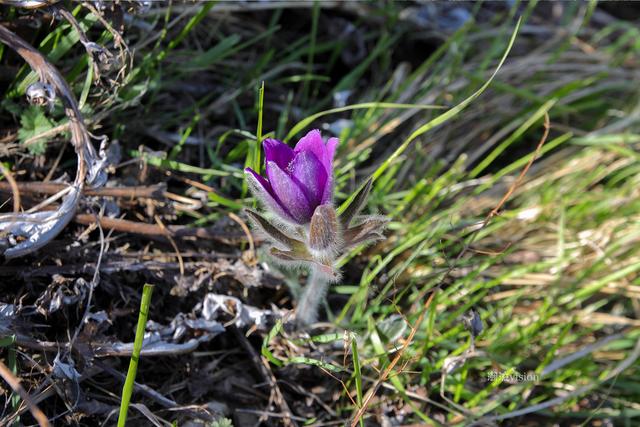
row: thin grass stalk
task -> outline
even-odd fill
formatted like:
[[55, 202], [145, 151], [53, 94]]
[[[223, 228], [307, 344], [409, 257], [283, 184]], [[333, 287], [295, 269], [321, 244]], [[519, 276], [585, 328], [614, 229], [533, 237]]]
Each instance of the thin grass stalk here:
[[120, 410], [118, 420], [118, 427], [123, 427], [126, 425], [127, 413], [134, 387], [138, 364], [143, 342], [145, 327], [148, 315], [151, 298], [154, 286], [149, 284], [144, 284], [141, 303], [135, 337], [133, 351], [123, 389]]
[[[356, 390], [356, 401], [358, 408], [362, 407], [363, 399], [362, 378], [362, 374], [360, 364], [360, 358], [358, 350], [358, 346], [357, 339], [354, 333], [351, 338], [351, 344], [353, 361], [354, 377], [355, 384]], [[360, 427], [364, 427], [364, 422], [362, 418], [360, 418]]]

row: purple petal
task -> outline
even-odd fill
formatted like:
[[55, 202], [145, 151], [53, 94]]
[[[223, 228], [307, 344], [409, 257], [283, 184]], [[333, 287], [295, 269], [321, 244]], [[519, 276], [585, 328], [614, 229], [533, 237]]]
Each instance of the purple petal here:
[[333, 195], [333, 158], [335, 154], [335, 151], [339, 142], [338, 138], [330, 138], [327, 142], [326, 147], [326, 151], [327, 157], [325, 165], [330, 172], [327, 181], [325, 185], [324, 190], [320, 203], [322, 204], [331, 203]]
[[327, 158], [327, 150], [323, 141], [320, 131], [316, 129], [317, 130], [312, 130], [299, 140], [294, 149], [295, 153], [298, 153], [306, 151], [313, 153], [325, 167], [328, 174], [331, 172], [328, 168], [329, 165], [326, 160]]
[[339, 143], [339, 139], [337, 138], [329, 138], [326, 144], [326, 154], [327, 156], [326, 160], [327, 162], [326, 166], [328, 166], [330, 170], [332, 170], [333, 160], [335, 153], [337, 147]]
[[332, 163], [336, 148], [339, 142], [338, 138], [329, 138], [326, 144], [323, 141], [320, 131], [316, 129], [309, 132], [309, 133], [299, 140], [294, 150], [297, 154], [303, 151], [309, 151], [316, 155], [316, 156], [324, 166], [329, 176], [332, 174]]
[[305, 224], [309, 222], [313, 212], [312, 208], [305, 192], [295, 181], [274, 162], [269, 161], [266, 168], [268, 179], [275, 194], [284, 207], [299, 224]]
[[289, 173], [292, 177], [305, 191], [312, 206], [315, 207], [319, 205], [324, 194], [328, 176], [323, 165], [317, 157], [309, 151], [303, 151], [296, 155], [290, 167]]
[[294, 150], [286, 144], [276, 139], [267, 139], [263, 141], [263, 146], [265, 154], [265, 164], [270, 161], [275, 162], [281, 169], [286, 170], [294, 157]]
[[326, 183], [324, 189], [322, 196], [320, 200], [320, 204], [328, 204], [332, 203], [333, 195], [333, 182], [332, 178], [329, 178]]
[[250, 189], [256, 198], [269, 210], [286, 220], [295, 222], [294, 218], [287, 210], [278, 199], [273, 190], [269, 182], [250, 168], [246, 168], [245, 173], [247, 176], [247, 181]]

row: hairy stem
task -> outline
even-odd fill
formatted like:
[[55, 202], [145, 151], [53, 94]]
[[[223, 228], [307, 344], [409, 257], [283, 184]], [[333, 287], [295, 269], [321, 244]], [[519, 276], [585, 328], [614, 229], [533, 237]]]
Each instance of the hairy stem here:
[[296, 313], [296, 321], [299, 326], [306, 326], [313, 323], [317, 320], [319, 306], [324, 299], [329, 283], [326, 276], [315, 266], [311, 266], [310, 273], [307, 284], [304, 289], [301, 297], [299, 301]]

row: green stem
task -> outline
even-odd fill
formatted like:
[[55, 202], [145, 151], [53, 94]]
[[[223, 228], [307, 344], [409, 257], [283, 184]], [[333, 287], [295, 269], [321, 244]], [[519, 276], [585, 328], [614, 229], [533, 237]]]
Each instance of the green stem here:
[[124, 427], [126, 423], [127, 413], [134, 387], [136, 374], [144, 337], [145, 327], [149, 311], [151, 297], [154, 285], [144, 284], [141, 305], [138, 320], [134, 342], [133, 351], [123, 389], [120, 409], [117, 426]]

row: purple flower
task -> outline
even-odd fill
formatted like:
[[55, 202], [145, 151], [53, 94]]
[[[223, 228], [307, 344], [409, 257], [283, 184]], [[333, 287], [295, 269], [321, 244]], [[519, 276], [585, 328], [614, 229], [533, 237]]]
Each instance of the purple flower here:
[[318, 206], [331, 203], [333, 190], [332, 166], [335, 150], [338, 143], [338, 138], [329, 138], [325, 145], [319, 130], [312, 130], [297, 143], [294, 149], [282, 142], [274, 139], [266, 139], [263, 143], [265, 154], [265, 162], [266, 178], [261, 176], [255, 171], [250, 168], [245, 169], [250, 187], [256, 197], [270, 210], [286, 221], [302, 225], [310, 222], [314, 212]]

